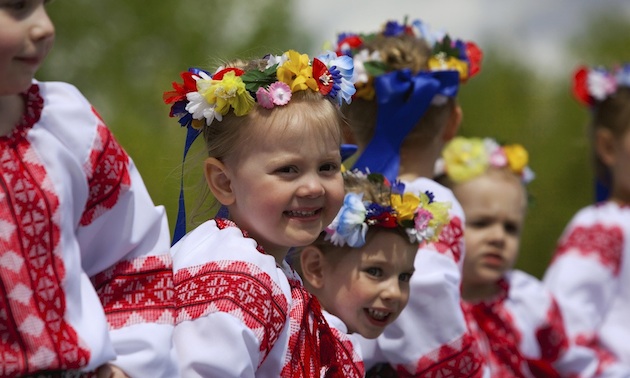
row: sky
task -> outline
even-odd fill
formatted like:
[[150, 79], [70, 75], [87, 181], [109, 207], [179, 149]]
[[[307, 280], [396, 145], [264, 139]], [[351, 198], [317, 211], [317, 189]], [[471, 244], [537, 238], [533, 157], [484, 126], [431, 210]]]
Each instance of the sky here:
[[406, 15], [410, 20], [420, 19], [432, 29], [448, 32], [452, 37], [474, 41], [483, 49], [485, 43], [496, 43], [508, 53], [514, 55], [534, 68], [537, 72], [551, 74], [565, 72], [572, 59], [566, 52], [566, 42], [583, 28], [585, 18], [594, 13], [605, 10], [623, 12], [630, 20], [630, 1], [622, 0], [418, 0], [299, 0], [295, 8], [300, 24], [305, 26], [318, 40], [334, 42], [337, 32], [374, 32], [388, 20], [402, 21]]

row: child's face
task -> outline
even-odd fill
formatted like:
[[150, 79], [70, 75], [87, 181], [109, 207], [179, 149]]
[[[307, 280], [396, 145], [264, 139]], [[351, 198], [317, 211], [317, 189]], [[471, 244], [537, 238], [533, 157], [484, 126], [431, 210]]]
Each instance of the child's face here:
[[308, 122], [308, 118], [288, 118], [284, 126], [271, 125], [249, 142], [245, 142], [244, 150], [236, 159], [226, 161], [235, 201], [229, 207], [230, 217], [279, 261], [283, 259], [289, 247], [306, 245], [312, 243], [320, 233], [334, 218], [341, 206], [344, 194], [343, 180], [340, 171], [341, 163], [339, 138], [318, 126], [314, 126]]
[[376, 338], [381, 334], [386, 326], [394, 321], [406, 305], [409, 298], [409, 281], [414, 269], [414, 261], [418, 246], [410, 243], [404, 236], [391, 232], [382, 232], [378, 231], [362, 248], [350, 248], [344, 257], [328, 257], [327, 265], [323, 272], [323, 286], [318, 296], [325, 309], [341, 319], [347, 325], [349, 333], [358, 333], [367, 338]]
[[466, 219], [465, 232], [465, 246], [466, 250], [463, 275], [463, 285], [468, 289], [477, 287], [481, 289], [494, 287], [503, 274], [513, 267], [518, 255], [521, 232], [524, 221], [526, 205], [526, 195], [525, 190], [517, 177], [510, 173], [490, 170], [484, 174], [468, 181], [455, 186], [454, 193], [464, 209]]
[[53, 45], [54, 37], [54, 27], [45, 10], [43, 0], [0, 0], [0, 95], [16, 94], [27, 90], [37, 70]]

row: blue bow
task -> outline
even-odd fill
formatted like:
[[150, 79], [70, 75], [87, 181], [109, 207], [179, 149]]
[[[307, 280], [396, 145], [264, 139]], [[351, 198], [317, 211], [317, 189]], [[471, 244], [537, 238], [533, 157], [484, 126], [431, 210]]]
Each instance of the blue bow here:
[[459, 73], [455, 71], [445, 71], [421, 72], [414, 75], [409, 69], [405, 69], [384, 74], [376, 78], [374, 84], [377, 102], [377, 121], [374, 136], [356, 162], [353, 168], [357, 168], [363, 171], [367, 168], [372, 172], [378, 172], [382, 174], [391, 182], [396, 181], [400, 164], [400, 148], [403, 141], [425, 113], [434, 97], [438, 94], [448, 97], [456, 97], [459, 86]]

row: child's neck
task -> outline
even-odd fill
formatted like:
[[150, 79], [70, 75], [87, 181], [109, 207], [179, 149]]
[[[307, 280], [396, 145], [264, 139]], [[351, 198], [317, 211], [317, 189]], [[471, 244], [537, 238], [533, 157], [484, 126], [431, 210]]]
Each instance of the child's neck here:
[[471, 284], [463, 283], [462, 286], [461, 294], [464, 301], [473, 303], [478, 302], [490, 300], [497, 296], [501, 290], [500, 286], [496, 283], [492, 284]]
[[5, 136], [10, 134], [19, 122], [24, 112], [25, 103], [23, 99], [20, 95], [16, 94], [14, 95], [0, 96], [0, 136]]

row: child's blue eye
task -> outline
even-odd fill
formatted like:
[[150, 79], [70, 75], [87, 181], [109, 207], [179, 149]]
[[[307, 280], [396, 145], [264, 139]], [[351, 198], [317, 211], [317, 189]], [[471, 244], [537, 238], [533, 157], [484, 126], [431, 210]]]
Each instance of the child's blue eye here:
[[399, 276], [399, 280], [403, 282], [409, 282], [412, 275], [411, 273], [404, 273]]
[[338, 168], [339, 167], [335, 164], [331, 163], [329, 163], [322, 165], [320, 168], [321, 171], [336, 171]]

